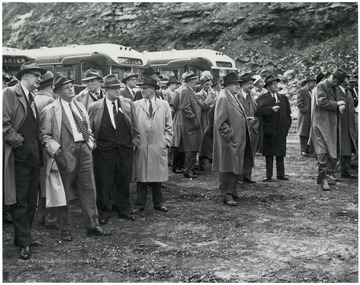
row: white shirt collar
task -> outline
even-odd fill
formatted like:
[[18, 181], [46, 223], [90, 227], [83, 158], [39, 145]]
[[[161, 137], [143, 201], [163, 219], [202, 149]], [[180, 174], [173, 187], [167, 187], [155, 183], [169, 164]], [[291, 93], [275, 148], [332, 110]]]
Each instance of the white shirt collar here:
[[30, 93], [28, 89], [21, 83], [21, 86], [24, 92], [26, 97], [27, 97], [28, 100], [29, 98], [29, 93]]

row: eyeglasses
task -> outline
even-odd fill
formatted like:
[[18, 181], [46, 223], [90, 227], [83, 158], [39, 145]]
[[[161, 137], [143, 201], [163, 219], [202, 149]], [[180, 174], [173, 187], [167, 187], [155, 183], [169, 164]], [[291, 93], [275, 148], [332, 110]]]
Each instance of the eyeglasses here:
[[41, 74], [29, 72], [26, 73], [31, 74], [36, 78], [41, 78]]

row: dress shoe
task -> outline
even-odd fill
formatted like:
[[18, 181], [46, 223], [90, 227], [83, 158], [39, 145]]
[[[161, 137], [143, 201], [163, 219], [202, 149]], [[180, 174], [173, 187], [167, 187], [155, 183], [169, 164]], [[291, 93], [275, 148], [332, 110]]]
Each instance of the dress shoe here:
[[277, 180], [281, 180], [286, 181], [290, 179], [286, 176], [277, 176]]
[[135, 208], [132, 212], [132, 214], [138, 214], [143, 211], [144, 211], [144, 208]]
[[99, 220], [99, 224], [104, 225], [108, 223], [109, 219], [105, 218], [100, 218]]
[[199, 171], [195, 171], [194, 169], [193, 174], [196, 175], [200, 175], [203, 174]]
[[244, 177], [243, 180], [243, 182], [250, 184], [253, 184], [257, 182], [249, 178], [245, 177]]
[[164, 212], [168, 212], [168, 211], [167, 207], [166, 207], [162, 205], [158, 206], [154, 206], [154, 209], [158, 211]]
[[309, 157], [309, 154], [306, 152], [301, 152], [301, 155], [304, 157]]
[[181, 169], [173, 169], [173, 172], [178, 174], [182, 174], [183, 172], [183, 170]]
[[197, 175], [195, 175], [191, 173], [184, 173], [184, 177], [187, 178], [197, 178]]
[[20, 251], [19, 258], [24, 260], [28, 260], [30, 257], [30, 247], [28, 246], [24, 246], [26, 247], [22, 247]]
[[87, 229], [87, 235], [90, 236], [107, 236], [112, 234], [107, 232], [106, 232], [99, 226], [94, 227], [96, 228], [91, 229]]
[[31, 246], [37, 247], [35, 246], [41, 246], [42, 244], [40, 241], [36, 240], [32, 240], [31, 242]]
[[237, 202], [235, 202], [232, 195], [224, 195], [223, 202], [225, 205], [230, 206], [237, 206]]
[[273, 181], [271, 177], [265, 177], [263, 180], [263, 182], [274, 182], [274, 179]]
[[131, 221], [135, 221], [135, 217], [132, 215], [124, 213], [118, 213], [118, 217], [121, 219], [129, 220]]
[[68, 230], [62, 230], [61, 232], [61, 236], [63, 241], [72, 241], [73, 239], [73, 238], [70, 231]]
[[325, 177], [325, 180], [324, 178], [321, 184], [321, 187], [323, 191], [330, 191], [330, 187], [329, 186], [328, 181]]
[[356, 175], [352, 174], [349, 172], [343, 172], [345, 173], [341, 173], [341, 177], [344, 178], [353, 179], [357, 179], [358, 177]]

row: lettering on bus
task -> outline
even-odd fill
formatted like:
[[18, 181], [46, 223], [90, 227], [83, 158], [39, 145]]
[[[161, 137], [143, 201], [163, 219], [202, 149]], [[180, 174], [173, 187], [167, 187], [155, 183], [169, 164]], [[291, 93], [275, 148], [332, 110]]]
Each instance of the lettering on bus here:
[[233, 63], [229, 62], [216, 61], [216, 65], [219, 67], [221, 67], [232, 68], [232, 64]]
[[143, 63], [141, 59], [131, 58], [118, 57], [118, 63], [120, 64], [124, 64], [139, 65], [143, 65]]
[[24, 63], [25, 63], [27, 58], [25, 57], [21, 57], [17, 56], [19, 57], [3, 57], [3, 65], [20, 65]]

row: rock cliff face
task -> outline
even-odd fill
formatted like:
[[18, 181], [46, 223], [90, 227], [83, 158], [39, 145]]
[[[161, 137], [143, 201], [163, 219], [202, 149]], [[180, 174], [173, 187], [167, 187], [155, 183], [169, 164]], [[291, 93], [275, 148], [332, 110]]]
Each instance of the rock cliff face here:
[[291, 67], [302, 73], [314, 73], [318, 71], [340, 66], [349, 71], [357, 70], [357, 23], [358, 7], [357, 3], [227, 3], [220, 2], [169, 3], [97, 3], [3, 3], [3, 45], [24, 49], [45, 46], [63, 46], [71, 44], [114, 43], [130, 46], [139, 51], [149, 51], [174, 49], [208, 48], [222, 51], [237, 60], [239, 72], [250, 70], [256, 71], [262, 68], [267, 68], [282, 73]]

